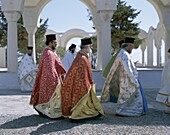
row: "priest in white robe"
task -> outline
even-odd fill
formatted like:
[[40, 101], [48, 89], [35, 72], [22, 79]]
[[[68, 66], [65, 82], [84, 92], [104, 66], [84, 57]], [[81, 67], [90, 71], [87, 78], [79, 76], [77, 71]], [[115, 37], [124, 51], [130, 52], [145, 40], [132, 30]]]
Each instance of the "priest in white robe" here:
[[74, 44], [72, 44], [69, 48], [65, 55], [65, 56], [62, 61], [63, 64], [65, 69], [66, 69], [66, 73], [68, 71], [75, 57], [74, 53], [76, 48], [76, 45]]
[[101, 99], [102, 102], [112, 102], [116, 103], [116, 107], [114, 109], [113, 107], [113, 111], [116, 115], [127, 116], [140, 116], [146, 113], [148, 109], [147, 106], [146, 100], [141, 86], [137, 78], [138, 77], [138, 73], [134, 64], [131, 59], [130, 54], [131, 53], [134, 46], [134, 38], [126, 38], [121, 42], [122, 44], [122, 48], [118, 54], [107, 76], [104, 86], [102, 90]]
[[34, 62], [32, 56], [33, 47], [26, 47], [28, 48], [28, 52], [23, 57], [19, 65], [18, 70], [18, 76], [20, 84], [20, 87], [21, 91], [25, 92], [29, 92], [32, 91], [34, 84], [36, 76], [37, 70], [38, 70], [37, 66]]

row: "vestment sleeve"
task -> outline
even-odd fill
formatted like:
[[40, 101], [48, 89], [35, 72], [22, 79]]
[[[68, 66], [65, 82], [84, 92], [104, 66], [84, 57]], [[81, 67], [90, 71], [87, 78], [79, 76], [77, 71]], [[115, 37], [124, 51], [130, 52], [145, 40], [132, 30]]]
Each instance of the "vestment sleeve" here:
[[126, 55], [125, 54], [123, 55], [121, 61], [122, 59], [122, 63], [124, 67], [125, 71], [127, 74], [127, 75], [129, 78], [132, 84], [133, 84], [137, 87], [139, 87], [139, 85], [138, 81], [136, 77], [137, 77], [137, 75], [136, 71], [134, 75], [134, 70], [137, 70], [132, 68], [135, 68], [131, 62], [132, 62], [130, 58]]

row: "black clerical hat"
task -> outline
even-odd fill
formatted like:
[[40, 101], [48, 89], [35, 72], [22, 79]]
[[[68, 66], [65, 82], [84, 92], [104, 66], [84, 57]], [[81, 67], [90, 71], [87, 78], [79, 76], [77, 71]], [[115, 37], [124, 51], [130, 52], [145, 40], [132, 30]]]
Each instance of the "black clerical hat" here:
[[91, 38], [84, 38], [82, 39], [81, 40], [81, 46], [83, 46], [87, 45], [92, 44]]
[[119, 44], [122, 45], [124, 43], [132, 43], [133, 44], [135, 39], [130, 37], [126, 37], [126, 38], [120, 41]]
[[134, 40], [136, 39], [130, 37], [126, 37], [124, 40], [124, 43], [130, 43], [134, 44]]
[[76, 48], [76, 45], [75, 44], [71, 44], [71, 47], [70, 45], [69, 50], [73, 49], [71, 48]]
[[29, 50], [33, 50], [33, 47], [32, 46], [28, 46], [27, 49]]
[[56, 35], [54, 34], [49, 34], [51, 35], [46, 35], [46, 41], [50, 42], [54, 40], [56, 40]]
[[72, 48], [76, 48], [76, 45], [75, 44], [71, 44], [70, 48], [71, 47]]
[[128, 46], [129, 42], [130, 44], [134, 44], [134, 42], [135, 38], [127, 37], [119, 42], [120, 46], [120, 47], [124, 47]]

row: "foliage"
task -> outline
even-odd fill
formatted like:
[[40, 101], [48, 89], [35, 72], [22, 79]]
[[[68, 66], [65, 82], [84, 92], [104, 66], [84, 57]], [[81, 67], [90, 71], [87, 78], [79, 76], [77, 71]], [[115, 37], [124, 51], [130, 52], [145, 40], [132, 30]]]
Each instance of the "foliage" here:
[[64, 58], [66, 50], [65, 52], [65, 48], [58, 46], [56, 50], [56, 53], [61, 59]]
[[92, 53], [96, 53], [97, 51], [97, 36], [93, 36], [92, 39], [93, 46], [92, 51]]
[[[113, 53], [118, 50], [120, 45], [119, 46], [119, 41], [120, 41], [126, 37], [134, 37], [136, 39], [135, 42], [135, 49], [136, 47], [137, 49], [141, 42], [142, 41], [138, 39], [138, 35], [140, 31], [140, 29], [138, 27], [140, 23], [141, 22], [137, 23], [133, 22], [135, 18], [139, 15], [140, 11], [136, 11], [138, 10], [132, 8], [132, 6], [127, 6], [127, 4], [123, 1], [119, 0], [117, 5], [117, 9], [114, 13], [111, 20], [110, 25], [111, 23], [111, 42], [113, 50]], [[89, 10], [87, 10], [89, 19], [89, 21], [91, 21], [93, 20], [92, 15]], [[97, 37], [92, 37], [94, 40], [95, 42], [93, 42], [94, 47], [93, 48], [97, 47], [97, 42]], [[94, 26], [93, 27], [95, 30]]]
[[112, 17], [111, 24], [111, 33], [112, 39], [111, 37], [112, 47], [114, 50], [118, 48], [119, 48], [119, 41], [120, 41], [126, 37], [134, 37], [136, 40], [135, 44], [135, 48], [138, 48], [140, 42], [137, 36], [139, 35], [140, 29], [138, 28], [139, 24], [140, 23], [137, 23], [133, 22], [136, 17], [137, 17], [140, 12], [133, 8], [129, 4], [129, 6], [123, 1], [119, 0], [118, 2], [117, 9], [114, 13]]
[[7, 21], [2, 11], [1, 10], [1, 6], [0, 8], [0, 47], [3, 47], [7, 45]]
[[45, 33], [48, 26], [47, 23], [48, 23], [48, 19], [47, 18], [44, 22], [43, 19], [40, 19], [40, 26], [37, 30], [35, 34], [35, 38], [36, 52], [37, 63], [39, 63], [39, 62], [41, 55], [42, 52], [46, 45], [45, 44]]

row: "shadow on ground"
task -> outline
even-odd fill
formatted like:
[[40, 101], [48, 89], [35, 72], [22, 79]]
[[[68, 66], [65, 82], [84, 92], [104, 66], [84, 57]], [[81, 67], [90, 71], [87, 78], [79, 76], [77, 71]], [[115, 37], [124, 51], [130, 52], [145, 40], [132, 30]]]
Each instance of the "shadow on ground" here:
[[0, 124], [0, 129], [16, 129], [36, 127], [36, 130], [30, 132], [31, 135], [44, 134], [66, 130], [68, 130], [81, 125], [95, 125], [95, 124], [99, 125], [103, 125], [123, 126], [127, 126], [125, 125], [132, 126], [169, 126], [170, 124], [170, 120], [169, 122], [170, 116], [169, 114], [166, 114], [162, 111], [157, 110], [153, 109], [149, 109], [149, 111], [147, 114], [140, 117], [125, 117], [115, 116], [112, 114], [107, 114], [107, 111], [104, 117], [100, 118], [94, 118], [83, 120], [72, 121], [69, 119], [63, 119], [65, 118], [53, 120], [39, 116], [40, 115], [34, 115], [18, 117], [17, 119], [14, 119], [7, 121], [1, 125]]

